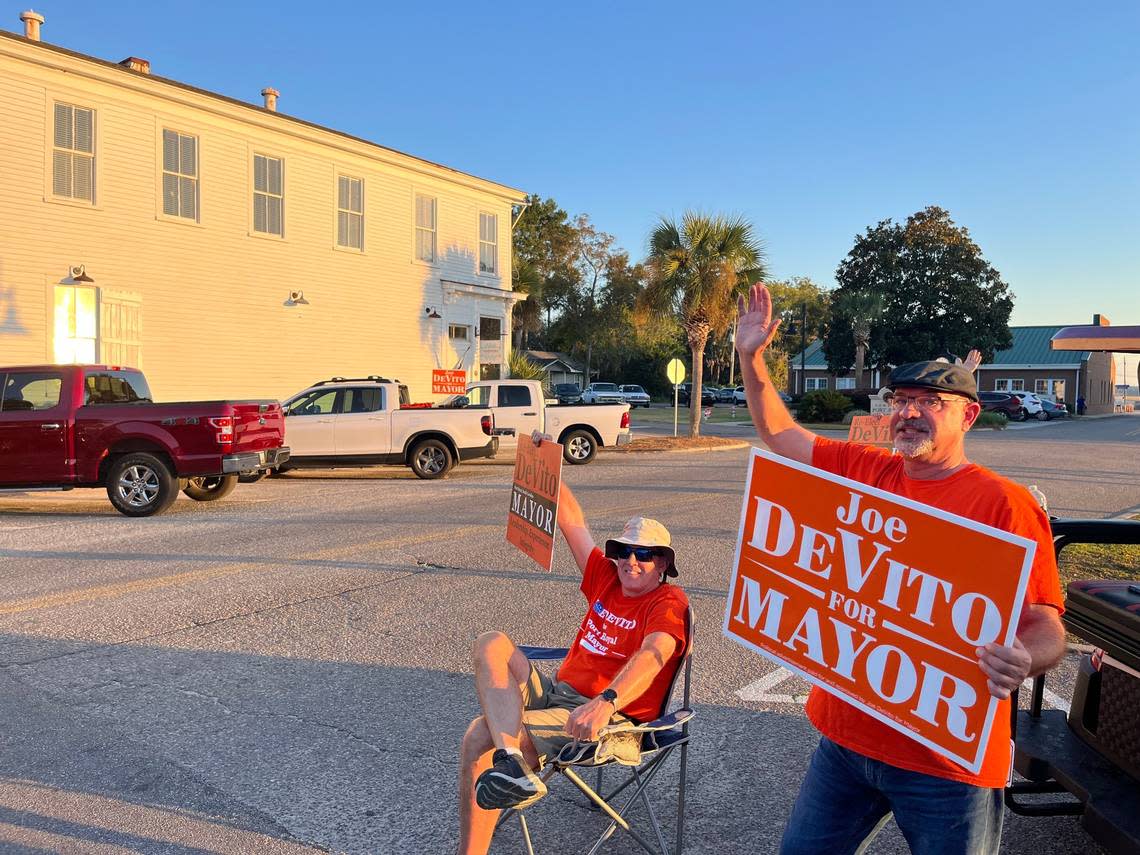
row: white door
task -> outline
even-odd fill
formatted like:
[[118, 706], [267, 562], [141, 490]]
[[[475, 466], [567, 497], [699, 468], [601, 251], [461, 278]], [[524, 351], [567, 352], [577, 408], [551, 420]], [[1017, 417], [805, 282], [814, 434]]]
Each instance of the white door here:
[[292, 457], [331, 456], [335, 454], [334, 435], [338, 389], [310, 391], [286, 406], [286, 432], [285, 441]]
[[500, 437], [500, 449], [504, 451], [516, 448], [520, 437], [530, 435], [533, 431], [542, 429], [542, 402], [533, 400], [532, 388], [528, 385], [505, 382], [498, 386], [496, 405], [494, 409], [495, 428]]
[[335, 448], [337, 456], [369, 456], [386, 454], [390, 451], [391, 427], [390, 416], [384, 405], [385, 390], [378, 386], [344, 389], [335, 424]]

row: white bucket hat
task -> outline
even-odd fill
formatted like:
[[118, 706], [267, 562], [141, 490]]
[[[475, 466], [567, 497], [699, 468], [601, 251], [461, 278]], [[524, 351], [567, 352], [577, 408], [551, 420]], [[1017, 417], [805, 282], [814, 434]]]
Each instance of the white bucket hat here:
[[616, 550], [619, 544], [658, 548], [666, 556], [668, 563], [665, 572], [667, 576], [676, 577], [678, 573], [675, 564], [675, 551], [670, 547], [671, 539], [670, 534], [664, 525], [653, 519], [638, 516], [630, 519], [626, 524], [620, 537], [606, 539], [604, 552], [607, 558], [616, 559]]

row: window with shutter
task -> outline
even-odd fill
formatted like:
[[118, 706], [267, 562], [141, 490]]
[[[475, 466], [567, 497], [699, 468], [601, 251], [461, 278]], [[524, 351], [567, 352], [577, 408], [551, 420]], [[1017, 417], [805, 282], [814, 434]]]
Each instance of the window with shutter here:
[[138, 295], [125, 292], [102, 291], [99, 301], [99, 340], [100, 360], [109, 364], [141, 368], [141, 299]]
[[53, 112], [52, 193], [57, 197], [83, 200], [94, 203], [94, 170], [95, 166], [94, 137], [94, 111], [89, 108], [55, 102]]
[[479, 270], [483, 273], [497, 273], [497, 215], [480, 212], [479, 217]]
[[424, 262], [434, 263], [436, 255], [436, 198], [416, 194], [415, 199], [415, 237], [416, 241], [415, 258]]
[[341, 247], [363, 250], [363, 183], [362, 179], [341, 175], [338, 179], [337, 245]]
[[255, 232], [283, 236], [283, 161], [278, 158], [254, 154], [254, 189], [253, 198], [254, 214], [253, 227]]
[[197, 137], [181, 134], [173, 130], [163, 129], [162, 171], [163, 213], [168, 216], [198, 221], [198, 174]]

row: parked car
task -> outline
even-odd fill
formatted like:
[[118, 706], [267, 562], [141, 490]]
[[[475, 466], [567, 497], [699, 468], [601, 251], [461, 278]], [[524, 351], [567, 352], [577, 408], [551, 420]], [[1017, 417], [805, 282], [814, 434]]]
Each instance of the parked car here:
[[734, 401], [735, 388], [730, 386], [720, 388], [716, 392], [716, 401], [719, 403], [733, 403]]
[[104, 487], [113, 506], [124, 515], [140, 518], [166, 510], [181, 491], [196, 501], [214, 501], [232, 492], [240, 474], [288, 460], [281, 407], [276, 401], [216, 401], [155, 404], [144, 375], [136, 369], [101, 365], [42, 365], [0, 369], [0, 489], [71, 489], [77, 487]]
[[625, 401], [630, 404], [631, 410], [639, 406], [645, 407], [649, 407], [650, 403], [650, 397], [640, 385], [620, 385], [619, 389]]
[[985, 412], [996, 412], [1003, 413], [1009, 419], [1015, 421], [1023, 421], [1028, 417], [1027, 412], [1018, 394], [993, 391], [984, 391], [979, 393], [979, 398]]
[[[684, 383], [679, 387], [678, 394], [679, 403], [683, 405], [689, 405], [691, 396], [691, 383]], [[713, 406], [716, 402], [715, 393], [708, 387], [702, 385], [701, 400], [702, 406]]]
[[[737, 386], [733, 391], [733, 400], [736, 405], [747, 405], [745, 391], [743, 386]], [[777, 393], [784, 404], [789, 404], [793, 401], [792, 396], [782, 390], [778, 390]]]
[[1042, 411], [1036, 416], [1040, 420], [1051, 420], [1055, 418], [1066, 418], [1070, 415], [1066, 406], [1062, 403], [1057, 403], [1046, 399], [1042, 399]]
[[561, 383], [555, 385], [552, 391], [555, 398], [561, 404], [574, 404], [582, 402], [582, 389], [575, 383]]
[[1044, 399], [1034, 393], [1026, 392], [1017, 392], [1016, 394], [1021, 398], [1022, 404], [1026, 411], [1028, 417], [1033, 417], [1040, 418]]
[[582, 394], [582, 403], [625, 403], [623, 395], [616, 384], [607, 382], [596, 382], [588, 385]]
[[494, 417], [495, 433], [505, 454], [515, 454], [519, 436], [529, 436], [535, 429], [550, 435], [564, 446], [563, 457], [566, 462], [574, 465], [590, 463], [599, 447], [629, 444], [631, 440], [629, 406], [624, 402], [612, 404], [546, 405], [540, 383], [532, 380], [513, 379], [492, 381], [480, 381], [470, 384], [465, 395], [449, 398], [439, 406], [457, 408], [490, 409]]
[[365, 378], [349, 379], [337, 377], [314, 384], [285, 400], [286, 435], [291, 445], [291, 459], [277, 471], [299, 468], [328, 468], [385, 465], [407, 465], [419, 479], [441, 479], [460, 461], [495, 456], [499, 441], [494, 435], [494, 417], [492, 413], [457, 412], [427, 405], [412, 405], [407, 385], [375, 375]]

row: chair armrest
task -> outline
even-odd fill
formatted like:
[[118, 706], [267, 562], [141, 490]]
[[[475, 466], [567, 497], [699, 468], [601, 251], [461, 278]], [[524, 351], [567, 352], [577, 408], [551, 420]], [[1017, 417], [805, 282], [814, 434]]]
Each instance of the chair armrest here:
[[536, 660], [540, 661], [549, 660], [561, 660], [565, 658], [568, 653], [568, 648], [553, 648], [525, 645], [518, 645], [519, 649], [524, 653], [528, 660]]
[[653, 721], [636, 725], [631, 728], [634, 732], [648, 732], [672, 729], [685, 723], [695, 716], [695, 710], [684, 708], [672, 712], [665, 716]]

